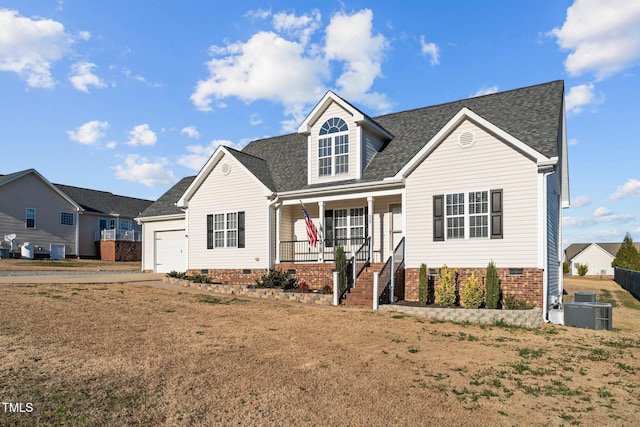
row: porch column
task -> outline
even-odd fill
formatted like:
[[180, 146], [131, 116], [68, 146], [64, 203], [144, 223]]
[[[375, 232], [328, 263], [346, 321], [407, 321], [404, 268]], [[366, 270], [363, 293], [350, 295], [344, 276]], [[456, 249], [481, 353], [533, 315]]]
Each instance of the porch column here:
[[369, 252], [369, 260], [373, 261], [373, 232], [374, 228], [373, 225], [374, 199], [372, 196], [368, 196], [367, 199], [368, 212], [367, 225], [367, 234], [370, 238], [370, 243], [368, 248]]
[[324, 222], [325, 210], [325, 205], [324, 201], [318, 201], [319, 213], [319, 221], [321, 237], [318, 242], [319, 248], [319, 262], [324, 262], [324, 234], [325, 226]]

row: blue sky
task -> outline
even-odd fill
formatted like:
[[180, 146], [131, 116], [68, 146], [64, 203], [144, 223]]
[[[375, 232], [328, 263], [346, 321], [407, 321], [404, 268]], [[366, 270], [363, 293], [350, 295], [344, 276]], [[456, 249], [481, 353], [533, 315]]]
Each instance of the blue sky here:
[[564, 211], [564, 242], [621, 241], [627, 231], [640, 241], [640, 134], [635, 128], [640, 90], [640, 2], [623, 0], [448, 1], [337, 1], [315, 2], [283, 1], [261, 2], [73, 0], [0, 1], [0, 138], [2, 175], [33, 167], [53, 182], [155, 200], [180, 178], [196, 173], [219, 143], [241, 149], [250, 140], [292, 132], [327, 90], [333, 90], [371, 116], [446, 102], [561, 79], [565, 80], [572, 208]]

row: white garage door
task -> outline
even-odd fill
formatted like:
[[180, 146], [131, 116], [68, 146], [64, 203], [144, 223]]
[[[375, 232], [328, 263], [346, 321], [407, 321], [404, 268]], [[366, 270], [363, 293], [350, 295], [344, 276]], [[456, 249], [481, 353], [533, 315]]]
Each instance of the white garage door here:
[[167, 273], [172, 271], [181, 272], [186, 272], [186, 245], [185, 230], [173, 230], [171, 231], [157, 231], [155, 234], [155, 272], [160, 273]]

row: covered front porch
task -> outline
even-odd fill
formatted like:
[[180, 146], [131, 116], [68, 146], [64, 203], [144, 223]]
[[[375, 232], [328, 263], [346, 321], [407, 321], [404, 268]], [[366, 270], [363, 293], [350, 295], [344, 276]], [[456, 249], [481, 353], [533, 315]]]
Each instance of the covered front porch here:
[[[276, 238], [275, 263], [292, 263], [335, 262], [336, 249], [341, 246], [349, 258], [354, 253], [366, 251], [367, 259], [375, 263], [385, 262], [404, 235], [404, 222], [402, 193], [377, 196], [328, 197], [324, 199], [300, 199], [283, 201], [275, 212], [275, 232]], [[310, 218], [317, 230], [317, 242], [311, 241], [307, 235], [307, 228], [302, 207], [303, 203]]]

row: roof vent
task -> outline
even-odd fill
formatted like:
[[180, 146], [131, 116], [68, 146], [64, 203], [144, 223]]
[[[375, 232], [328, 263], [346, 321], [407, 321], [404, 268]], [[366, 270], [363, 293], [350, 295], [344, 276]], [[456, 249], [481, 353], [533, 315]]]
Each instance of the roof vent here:
[[226, 162], [221, 165], [221, 171], [223, 175], [227, 175], [229, 174], [231, 169], [229, 163], [226, 163]]
[[469, 147], [475, 142], [475, 137], [474, 133], [467, 131], [466, 131], [459, 134], [458, 141], [459, 145], [464, 148]]

